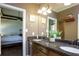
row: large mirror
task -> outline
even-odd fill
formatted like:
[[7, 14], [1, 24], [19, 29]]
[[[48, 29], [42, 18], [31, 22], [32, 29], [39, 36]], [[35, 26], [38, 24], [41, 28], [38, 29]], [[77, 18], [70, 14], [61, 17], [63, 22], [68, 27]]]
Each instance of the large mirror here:
[[78, 39], [77, 32], [77, 24], [78, 26], [77, 21], [75, 18], [77, 18], [75, 16], [71, 14], [65, 15], [64, 14], [62, 18], [61, 15], [62, 14], [58, 15], [57, 19], [55, 18], [48, 17], [48, 22], [47, 20], [48, 25], [47, 23], [48, 33], [47, 32], [48, 37], [52, 38], [50, 36], [50, 32], [49, 34], [50, 30], [51, 30], [55, 32], [56, 31], [60, 31], [61, 33], [60, 38], [61, 36], [61, 40], [64, 40], [73, 41]]
[[52, 30], [53, 31], [57, 31], [57, 19], [56, 18], [48, 17], [47, 25], [48, 31], [48, 37], [52, 38], [50, 36], [50, 31]]

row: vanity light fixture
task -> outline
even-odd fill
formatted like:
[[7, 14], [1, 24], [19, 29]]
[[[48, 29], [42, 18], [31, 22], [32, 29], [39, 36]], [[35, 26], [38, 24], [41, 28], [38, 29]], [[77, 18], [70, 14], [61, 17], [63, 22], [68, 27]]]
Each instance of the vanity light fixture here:
[[45, 11], [41, 14], [46, 15], [47, 15], [47, 11], [46, 13]]
[[43, 12], [39, 9], [38, 12], [40, 14]]
[[37, 11], [39, 12], [37, 13], [45, 15], [52, 13], [52, 11], [47, 7], [43, 7]]
[[52, 13], [52, 12], [49, 8], [47, 11], [48, 13]]
[[48, 9], [46, 7], [41, 7], [43, 8], [40, 10], [45, 11]]

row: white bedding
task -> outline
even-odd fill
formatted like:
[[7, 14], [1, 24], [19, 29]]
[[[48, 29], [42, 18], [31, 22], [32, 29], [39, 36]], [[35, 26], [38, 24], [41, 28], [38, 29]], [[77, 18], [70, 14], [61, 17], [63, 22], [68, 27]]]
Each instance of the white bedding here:
[[1, 38], [2, 45], [5, 44], [10, 44], [22, 42], [22, 37], [18, 35], [14, 35], [12, 36], [5, 36]]

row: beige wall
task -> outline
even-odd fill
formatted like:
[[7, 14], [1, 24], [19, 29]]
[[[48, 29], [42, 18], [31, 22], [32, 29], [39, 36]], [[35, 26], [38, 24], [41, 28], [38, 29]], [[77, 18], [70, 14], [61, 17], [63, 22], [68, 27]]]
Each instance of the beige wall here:
[[[35, 33], [35, 37], [37, 35], [41, 35], [42, 31], [43, 32], [45, 37], [47, 35], [46, 31], [47, 27], [47, 17], [42, 15], [37, 14], [37, 10], [38, 10], [40, 5], [38, 4], [27, 4], [21, 3], [23, 4], [9, 4], [12, 5], [16, 6], [22, 8], [23, 8], [27, 10], [27, 16], [28, 16], [26, 21], [27, 29], [28, 29], [27, 36], [31, 36], [33, 31]], [[37, 16], [35, 22], [30, 22], [30, 15], [32, 14]], [[44, 25], [42, 22], [42, 18], [46, 18], [46, 23]], [[53, 11], [53, 13], [48, 16], [52, 17], [55, 17], [55, 13]]]
[[75, 7], [70, 8], [61, 12], [57, 14], [58, 18], [58, 19], [63, 20], [64, 20], [65, 16], [70, 15], [68, 14], [72, 14], [75, 18], [75, 21], [73, 22], [63, 22], [61, 23], [63, 24], [58, 26], [64, 28], [62, 29], [64, 32], [64, 39], [69, 40], [73, 40], [77, 39], [77, 36], [78, 32], [77, 34], [78, 30], [77, 32], [78, 27], [77, 29], [78, 24], [77, 26], [78, 16], [79, 10], [79, 6], [75, 6]]

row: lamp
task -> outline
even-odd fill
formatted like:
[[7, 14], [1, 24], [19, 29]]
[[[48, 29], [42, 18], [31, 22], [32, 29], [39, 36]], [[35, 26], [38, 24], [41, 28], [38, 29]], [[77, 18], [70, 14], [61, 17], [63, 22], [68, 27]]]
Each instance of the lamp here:
[[38, 12], [40, 14], [43, 12], [39, 9]]
[[43, 8], [40, 10], [45, 11], [48, 9], [46, 7], [41, 7]]
[[48, 13], [52, 13], [52, 12], [49, 8], [47, 11]]
[[41, 13], [44, 15], [47, 15], [47, 12], [45, 11]]
[[49, 8], [49, 6], [45, 7], [43, 7], [38, 10], [38, 13], [41, 14], [46, 15], [52, 13], [52, 12]]

